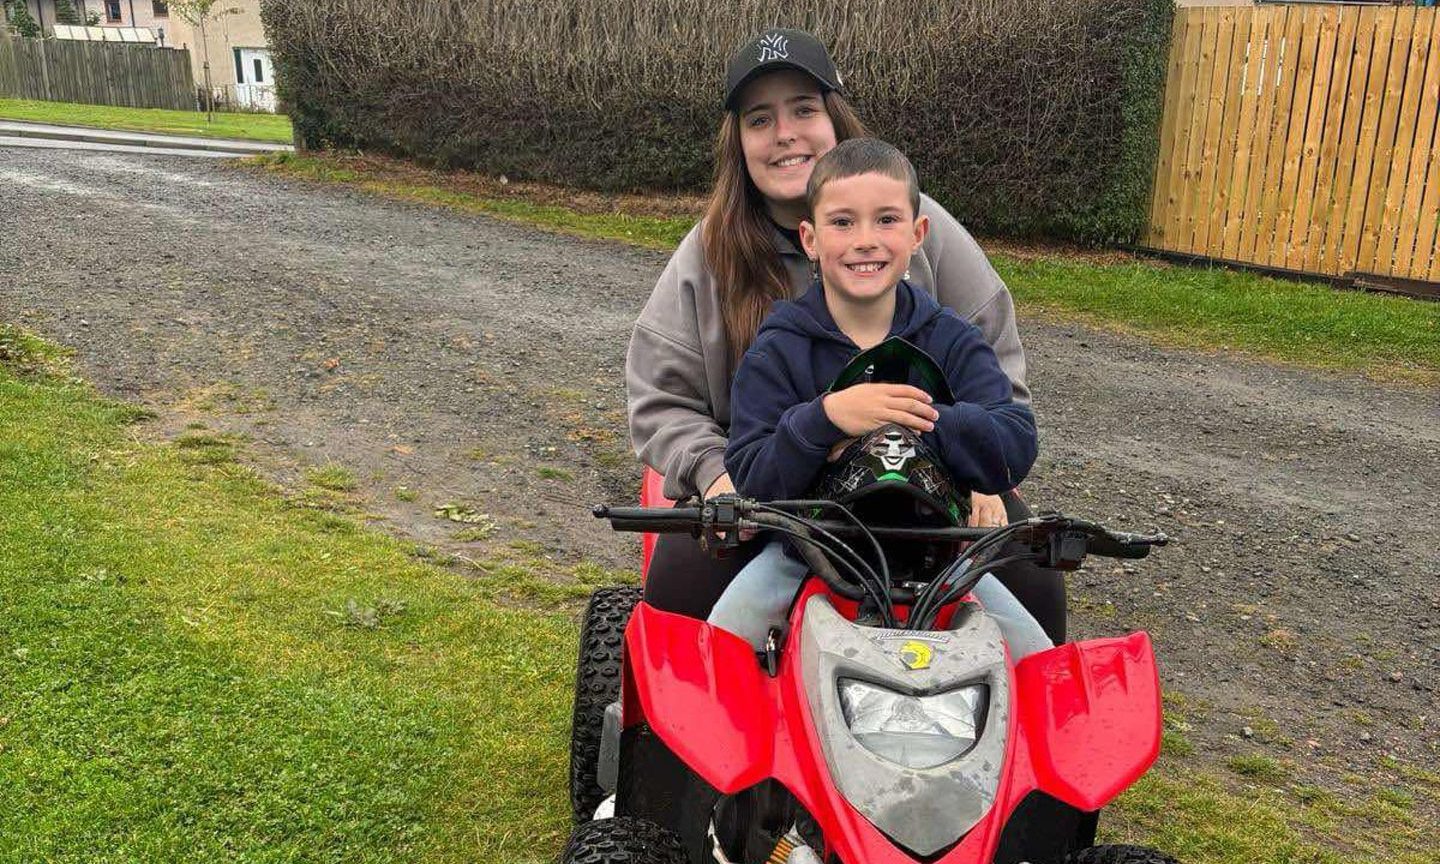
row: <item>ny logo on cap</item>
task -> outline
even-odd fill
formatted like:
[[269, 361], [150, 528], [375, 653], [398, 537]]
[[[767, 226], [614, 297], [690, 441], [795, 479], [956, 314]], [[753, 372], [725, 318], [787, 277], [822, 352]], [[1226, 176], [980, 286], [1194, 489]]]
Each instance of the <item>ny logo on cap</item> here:
[[757, 62], [763, 63], [773, 60], [779, 60], [788, 59], [788, 39], [780, 33], [771, 33], [759, 39], [759, 56]]

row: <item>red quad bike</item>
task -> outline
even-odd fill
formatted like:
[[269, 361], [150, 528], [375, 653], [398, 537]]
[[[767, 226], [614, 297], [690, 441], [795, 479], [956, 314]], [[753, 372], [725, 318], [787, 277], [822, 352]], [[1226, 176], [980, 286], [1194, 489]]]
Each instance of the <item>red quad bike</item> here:
[[[1175, 864], [1169, 855], [1135, 846], [1093, 846], [1099, 810], [1144, 774], [1159, 754], [1162, 712], [1156, 665], [1147, 633], [1064, 644], [1013, 662], [996, 624], [968, 595], [983, 574], [1020, 556], [1060, 570], [1074, 570], [1088, 554], [1137, 559], [1168, 538], [1115, 532], [1080, 519], [1050, 513], [996, 529], [877, 527], [830, 501], [759, 502], [727, 496], [692, 507], [597, 507], [615, 530], [645, 532], [644, 566], [647, 570], [656, 532], [692, 532], [719, 551], [735, 544], [741, 530], [769, 530], [794, 537], [812, 572], [792, 606], [787, 630], [771, 629], [765, 651], [703, 621], [652, 608], [634, 587], [600, 589], [590, 601], [582, 631], [573, 730], [570, 790], [577, 826], [561, 858], [562, 864], [916, 864]], [[970, 545], [928, 582], [902, 581], [891, 572], [891, 545], [960, 541]], [[642, 503], [662, 503], [657, 476], [647, 475]]]

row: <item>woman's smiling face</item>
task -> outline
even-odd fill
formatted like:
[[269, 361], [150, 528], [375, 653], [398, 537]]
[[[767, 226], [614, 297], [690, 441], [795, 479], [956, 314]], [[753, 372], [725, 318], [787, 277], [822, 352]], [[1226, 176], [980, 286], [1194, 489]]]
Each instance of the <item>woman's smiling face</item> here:
[[804, 73], [792, 69], [766, 75], [747, 84], [739, 100], [740, 139], [749, 177], [773, 209], [790, 209], [803, 204], [807, 183], [816, 160], [836, 144], [835, 130], [816, 81]]

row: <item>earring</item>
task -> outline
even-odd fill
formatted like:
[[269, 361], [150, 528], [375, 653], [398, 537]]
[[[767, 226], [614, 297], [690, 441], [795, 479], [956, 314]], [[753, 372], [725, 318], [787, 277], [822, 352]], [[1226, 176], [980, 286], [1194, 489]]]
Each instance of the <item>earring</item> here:
[[902, 276], [903, 280], [907, 281], [911, 280], [911, 271], [907, 268], [904, 272]]
[[820, 273], [817, 259], [810, 259], [810, 274], [812, 282], [820, 280]]

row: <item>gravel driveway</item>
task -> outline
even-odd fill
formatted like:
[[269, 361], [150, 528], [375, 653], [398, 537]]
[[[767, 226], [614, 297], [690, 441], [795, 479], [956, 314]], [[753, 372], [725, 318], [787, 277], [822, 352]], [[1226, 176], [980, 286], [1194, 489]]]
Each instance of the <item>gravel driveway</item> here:
[[[287, 181], [224, 164], [127, 155], [0, 149], [0, 320], [21, 323], [77, 350], [79, 369], [106, 393], [155, 407], [154, 435], [174, 436], [193, 423], [250, 437], [247, 459], [284, 485], [299, 486], [304, 467], [339, 462], [360, 479], [359, 498], [392, 532], [480, 558], [529, 540], [562, 566], [581, 560], [632, 567], [634, 542], [612, 536], [587, 515], [592, 502], [631, 499], [637, 476], [624, 437], [621, 373], [629, 327], [665, 260], [658, 254], [564, 238], [481, 218]], [[1086, 636], [1149, 628], [1191, 739], [1207, 761], [1259, 751], [1287, 761], [1306, 781], [1337, 788], [1346, 773], [1371, 774], [1381, 753], [1429, 766], [1440, 756], [1440, 537], [1440, 393], [1155, 346], [1134, 338], [1022, 319], [1042, 433], [1042, 457], [1024, 491], [1032, 501], [1140, 529], [1158, 525], [1179, 542], [1136, 565], [1095, 564], [1072, 581], [1073, 631]], [[453, 539], [461, 525], [433, 514], [446, 503], [487, 515], [494, 532], [478, 542]]]

